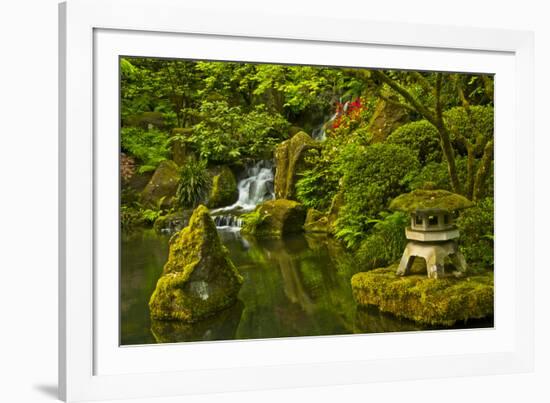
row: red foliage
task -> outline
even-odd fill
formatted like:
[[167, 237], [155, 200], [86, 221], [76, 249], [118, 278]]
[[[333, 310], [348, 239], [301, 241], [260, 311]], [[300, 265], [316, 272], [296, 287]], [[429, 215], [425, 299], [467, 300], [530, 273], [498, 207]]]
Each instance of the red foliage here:
[[343, 118], [344, 116], [348, 118], [348, 120], [355, 120], [360, 117], [361, 112], [366, 108], [362, 103], [361, 98], [357, 98], [353, 101], [344, 103], [338, 102], [336, 104], [336, 115], [332, 123], [332, 128], [335, 129], [343, 125], [347, 126], [347, 122], [343, 122]]

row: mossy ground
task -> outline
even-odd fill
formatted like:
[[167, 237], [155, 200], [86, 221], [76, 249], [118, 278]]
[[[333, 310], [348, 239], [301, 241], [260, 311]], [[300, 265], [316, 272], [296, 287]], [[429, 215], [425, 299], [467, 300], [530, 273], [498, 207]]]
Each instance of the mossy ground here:
[[451, 326], [457, 322], [487, 317], [493, 315], [494, 297], [493, 271], [485, 271], [478, 273], [473, 273], [461, 278], [456, 278], [451, 276], [441, 279], [428, 279], [425, 273], [419, 274], [414, 274], [402, 277], [396, 275], [397, 264], [388, 267], [355, 274], [351, 280], [352, 289], [354, 298], [360, 306], [376, 305], [381, 311], [391, 313], [396, 316], [409, 319], [421, 324]]

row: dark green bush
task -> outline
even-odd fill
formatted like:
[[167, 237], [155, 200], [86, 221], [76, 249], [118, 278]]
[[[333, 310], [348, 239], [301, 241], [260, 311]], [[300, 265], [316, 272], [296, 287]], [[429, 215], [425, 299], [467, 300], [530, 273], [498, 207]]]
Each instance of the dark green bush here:
[[432, 124], [425, 120], [421, 120], [402, 125], [391, 133], [387, 140], [388, 143], [401, 145], [407, 147], [416, 154], [420, 163], [423, 164], [431, 162], [437, 162], [441, 161], [442, 155], [438, 133], [436, 129]]
[[[459, 133], [471, 142], [475, 143], [479, 136], [489, 138], [493, 137], [494, 129], [494, 108], [491, 106], [470, 106], [467, 111], [464, 107], [457, 107], [450, 109], [444, 113], [444, 118], [447, 125], [450, 130], [452, 139], [455, 144], [455, 148], [464, 153], [466, 151], [460, 143], [456, 139], [456, 133]], [[480, 157], [484, 150], [477, 150], [476, 157]]]
[[461, 249], [464, 254], [468, 264], [475, 268], [492, 268], [494, 263], [494, 203], [493, 198], [486, 198], [479, 202], [472, 208], [462, 211], [457, 221], [457, 225], [461, 233], [460, 238]]
[[176, 193], [176, 197], [180, 206], [184, 208], [194, 208], [206, 198], [211, 186], [211, 180], [206, 168], [207, 164], [205, 160], [197, 161], [191, 159], [181, 167], [179, 185]]
[[367, 232], [372, 225], [372, 218], [376, 217], [380, 211], [386, 210], [389, 201], [398, 195], [409, 190], [408, 182], [420, 168], [416, 157], [405, 147], [400, 145], [383, 143], [378, 143], [364, 147], [351, 145], [344, 150], [341, 157], [341, 168], [344, 175], [343, 183], [344, 205], [336, 222], [336, 236], [344, 241], [350, 247], [356, 247], [361, 240], [366, 238]]

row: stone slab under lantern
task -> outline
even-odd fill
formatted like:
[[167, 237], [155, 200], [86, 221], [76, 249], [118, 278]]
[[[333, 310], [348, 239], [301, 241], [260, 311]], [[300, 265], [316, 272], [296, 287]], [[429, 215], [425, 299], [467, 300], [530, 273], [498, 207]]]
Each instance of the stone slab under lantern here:
[[420, 257], [426, 261], [427, 272], [428, 278], [442, 278], [445, 274], [445, 261], [450, 260], [460, 274], [467, 270], [466, 260], [460, 251], [456, 240], [460, 234], [454, 223], [454, 216], [456, 211], [473, 206], [472, 202], [460, 195], [444, 190], [417, 190], [401, 195], [394, 199], [390, 205], [390, 209], [403, 211], [409, 213], [411, 217], [411, 226], [405, 229], [406, 236], [409, 241], [406, 246], [396, 273], [402, 276], [408, 274], [415, 258]]

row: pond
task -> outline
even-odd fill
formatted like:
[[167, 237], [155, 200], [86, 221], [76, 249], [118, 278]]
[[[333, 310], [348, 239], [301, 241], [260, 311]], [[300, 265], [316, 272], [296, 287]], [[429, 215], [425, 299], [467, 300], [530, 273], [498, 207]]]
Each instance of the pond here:
[[[192, 325], [170, 321], [150, 321], [148, 302], [167, 258], [169, 235], [157, 235], [153, 230], [145, 230], [123, 236], [121, 260], [121, 345], [192, 341], [248, 339], [305, 336], [420, 330], [424, 329], [412, 322], [379, 312], [376, 308], [358, 309], [351, 295], [350, 278], [355, 272], [360, 271], [346, 251], [330, 237], [298, 234], [275, 240], [257, 240], [251, 237], [244, 237], [232, 227], [218, 230], [222, 241], [229, 251], [231, 258], [244, 278], [244, 282], [235, 305], [211, 318]], [[455, 326], [468, 328], [492, 326], [486, 320]]]

